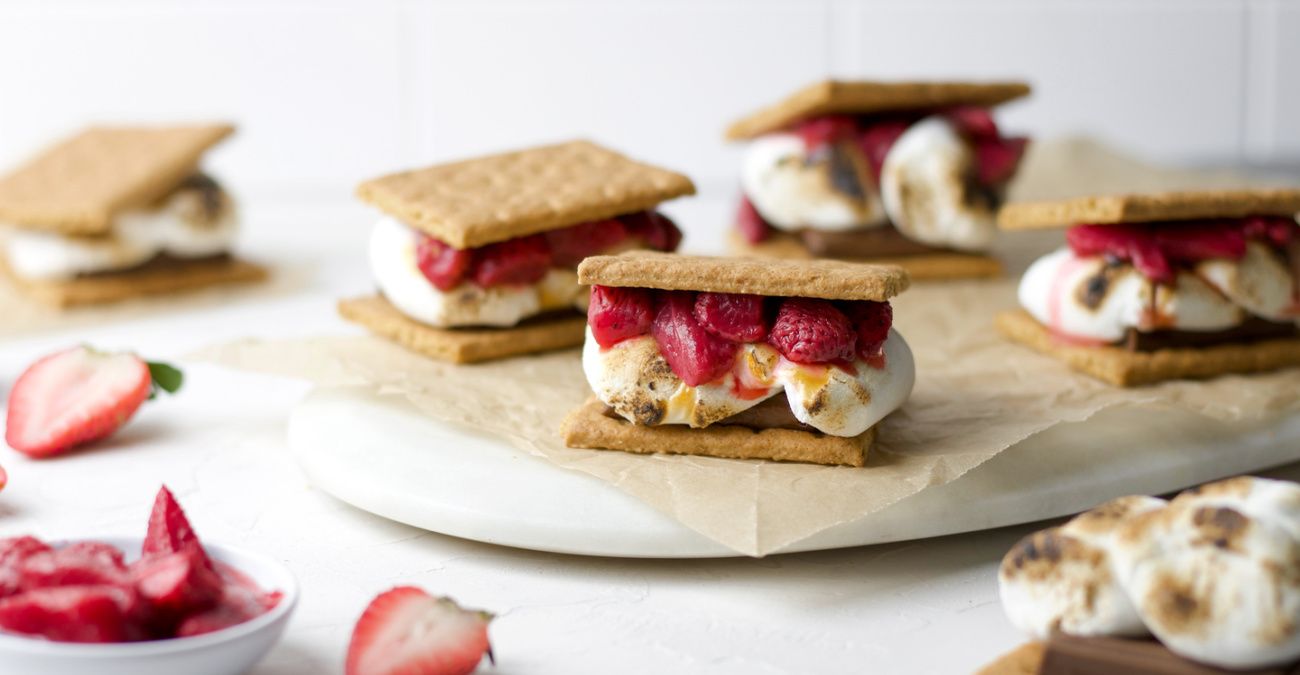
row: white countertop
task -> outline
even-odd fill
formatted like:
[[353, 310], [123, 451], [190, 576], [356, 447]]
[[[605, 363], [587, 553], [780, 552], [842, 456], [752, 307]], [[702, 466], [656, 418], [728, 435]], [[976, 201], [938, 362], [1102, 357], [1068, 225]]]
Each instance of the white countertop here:
[[[412, 584], [497, 613], [491, 634], [500, 673], [958, 673], [971, 671], [1022, 641], [1003, 616], [997, 598], [995, 571], [1002, 554], [1034, 525], [915, 542], [753, 559], [675, 561], [587, 558], [500, 548], [417, 530], [363, 513], [311, 488], [290, 458], [285, 443], [286, 417], [309, 385], [190, 363], [183, 393], [147, 405], [133, 422], [113, 439], [64, 458], [37, 462], [0, 448], [11, 483], [0, 496], [0, 536], [34, 533], [46, 537], [142, 533], [159, 482], [172, 487], [203, 539], [254, 548], [285, 560], [302, 582], [303, 599], [284, 640], [254, 674], [340, 673], [351, 627], [370, 598], [393, 585]], [[40, 355], [78, 342], [137, 351], [151, 358], [173, 359], [207, 344], [248, 336], [279, 337], [357, 332], [333, 315], [334, 298], [371, 287], [361, 251], [372, 215], [356, 205], [249, 208], [249, 253], [311, 269], [310, 278], [293, 293], [70, 331], [53, 331], [0, 341], [0, 385], [4, 391], [23, 368]], [[671, 210], [693, 229], [725, 218], [729, 205], [704, 204]], [[718, 240], [696, 238], [695, 250], [714, 248]]]

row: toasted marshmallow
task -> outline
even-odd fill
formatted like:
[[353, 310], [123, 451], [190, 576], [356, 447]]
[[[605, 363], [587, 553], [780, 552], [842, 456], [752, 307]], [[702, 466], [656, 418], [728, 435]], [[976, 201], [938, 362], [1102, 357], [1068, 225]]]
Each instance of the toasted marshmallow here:
[[1242, 476], [1182, 493], [1164, 509], [1124, 524], [1112, 549], [1117, 573], [1146, 626], [1170, 650], [1189, 659], [1226, 668], [1244, 669], [1291, 662], [1300, 657], [1300, 486], [1290, 483]]
[[748, 147], [743, 163], [741, 178], [743, 191], [766, 221], [778, 229], [793, 231], [809, 228], [832, 231], [844, 231], [885, 224], [885, 213], [870, 180], [860, 180], [857, 171], [867, 168], [854, 166], [851, 159], [830, 149], [823, 150], [814, 156], [809, 156], [803, 140], [795, 134], [771, 134], [754, 140]]
[[33, 280], [63, 280], [86, 274], [128, 270], [139, 266], [162, 254], [180, 258], [203, 258], [230, 252], [238, 233], [238, 216], [229, 197], [215, 185], [198, 182], [192, 186], [181, 186], [156, 207], [124, 211], [116, 216], [110, 234], [102, 237], [70, 237], [55, 233], [9, 228], [4, 237], [4, 248], [8, 267], [17, 277]]
[[942, 117], [932, 116], [910, 126], [896, 141], [886, 154], [881, 171], [881, 197], [890, 222], [904, 235], [913, 240], [933, 246], [971, 251], [988, 250], [996, 236], [995, 207], [986, 197], [976, 192], [971, 176], [974, 169], [975, 155], [968, 142]]
[[641, 425], [683, 424], [698, 428], [724, 420], [784, 391], [793, 415], [801, 422], [829, 435], [850, 437], [859, 435], [901, 406], [914, 387], [915, 369], [911, 351], [902, 337], [892, 330], [884, 345], [885, 368], [874, 368], [862, 360], [854, 362], [855, 374], [833, 365], [805, 365], [788, 361], [774, 348], [764, 343], [746, 343], [740, 347], [733, 369], [716, 382], [693, 387], [684, 383], [670, 368], [653, 337], [646, 335], [624, 340], [608, 348], [601, 348], [589, 330], [582, 355], [584, 372], [597, 397], [624, 418]]
[[1140, 636], [1146, 634], [1146, 629], [1116, 576], [1109, 550], [1122, 526], [1137, 516], [1164, 507], [1164, 500], [1142, 496], [1130, 496], [1113, 500], [1075, 518], [1062, 526], [1034, 533], [1018, 542], [1004, 558], [999, 569], [999, 590], [1005, 612], [1015, 626], [1038, 639], [1046, 639], [1054, 630], [1082, 636]]
[[384, 217], [373, 228], [369, 244], [369, 256], [372, 273], [382, 293], [398, 310], [413, 319], [435, 327], [470, 326], [514, 326], [524, 319], [548, 311], [569, 308], [585, 309], [588, 297], [573, 270], [553, 268], [536, 284], [483, 288], [466, 281], [445, 292], [434, 286], [418, 268], [416, 252], [420, 234], [392, 217]]
[[1239, 261], [1216, 259], [1208, 260], [1197, 264], [1196, 268], [1199, 275], [1234, 303], [1253, 315], [1277, 322], [1300, 320], [1294, 300], [1292, 271], [1284, 259], [1259, 242], [1253, 241], [1247, 243], [1246, 255]]

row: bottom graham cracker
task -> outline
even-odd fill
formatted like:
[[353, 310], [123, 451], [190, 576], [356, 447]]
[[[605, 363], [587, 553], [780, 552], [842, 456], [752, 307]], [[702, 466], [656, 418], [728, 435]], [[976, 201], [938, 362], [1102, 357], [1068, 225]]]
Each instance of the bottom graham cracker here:
[[112, 303], [149, 296], [179, 293], [218, 285], [264, 281], [268, 276], [267, 270], [259, 265], [226, 256], [212, 258], [189, 260], [171, 258], [158, 260], [132, 270], [97, 274], [65, 280], [29, 280], [18, 278], [6, 269], [6, 276], [25, 294], [44, 304], [58, 308]]
[[[935, 252], [935, 253], [867, 258], [835, 258], [848, 262], [895, 265], [907, 270], [912, 280], [947, 280], [965, 278], [1000, 278], [1004, 272], [1003, 265], [999, 260], [985, 255], [950, 252]], [[728, 233], [729, 245], [732, 253], [741, 256], [793, 259], [814, 259], [812, 255], [795, 236], [785, 233], [775, 233], [766, 240], [756, 244], [747, 241], [737, 233], [733, 231]]]
[[1044, 657], [1045, 644], [1038, 642], [1031, 642], [1024, 644], [1001, 656], [978, 671], [975, 675], [1034, 675], [1038, 673]]
[[562, 423], [561, 434], [568, 447], [609, 450], [648, 454], [660, 453], [696, 455], [734, 459], [755, 459], [862, 467], [875, 437], [875, 426], [856, 437], [846, 438], [805, 431], [778, 428], [757, 430], [741, 426], [720, 424], [702, 428], [692, 428], [682, 425], [641, 426], [608, 414], [604, 403], [593, 397], [568, 415]]
[[1169, 380], [1205, 378], [1228, 374], [1241, 374], [1271, 371], [1300, 365], [1300, 338], [1283, 338], [1196, 348], [1174, 348], [1143, 352], [1136, 352], [1108, 345], [1098, 346], [1064, 344], [1047, 328], [1023, 310], [1000, 313], [996, 320], [997, 329], [1005, 336], [1064, 362], [1074, 369], [1114, 385], [1124, 387], [1140, 386]]
[[472, 363], [513, 356], [581, 346], [585, 338], [586, 316], [577, 314], [535, 319], [513, 327], [495, 328], [436, 328], [416, 321], [403, 314], [381, 295], [339, 300], [338, 311], [344, 319], [363, 326], [378, 335], [390, 339], [415, 352], [455, 363]]

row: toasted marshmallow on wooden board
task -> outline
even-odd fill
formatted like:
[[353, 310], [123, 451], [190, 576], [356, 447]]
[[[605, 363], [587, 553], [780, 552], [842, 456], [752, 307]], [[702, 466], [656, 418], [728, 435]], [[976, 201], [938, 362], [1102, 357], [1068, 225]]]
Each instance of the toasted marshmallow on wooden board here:
[[1110, 501], [1073, 519], [1064, 525], [1034, 533], [1018, 542], [1003, 560], [999, 570], [999, 590], [1005, 613], [1015, 626], [1038, 639], [1044, 639], [1057, 630], [1082, 636], [1110, 635], [1139, 636], [1148, 632], [1117, 578], [1110, 550], [1120, 528], [1136, 516], [1161, 508], [1167, 502], [1157, 498], [1142, 496], [1126, 496]]

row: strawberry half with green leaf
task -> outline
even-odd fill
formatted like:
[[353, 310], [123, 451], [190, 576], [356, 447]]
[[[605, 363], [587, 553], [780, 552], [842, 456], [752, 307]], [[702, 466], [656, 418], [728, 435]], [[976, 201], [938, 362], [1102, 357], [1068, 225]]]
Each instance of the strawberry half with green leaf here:
[[485, 654], [493, 659], [487, 631], [492, 615], [487, 612], [463, 609], [451, 598], [435, 597], [418, 588], [408, 586], [394, 588], [376, 597], [365, 610], [355, 627], [348, 650], [345, 669], [346, 675], [467, 675], [474, 672]]
[[167, 364], [146, 362], [131, 353], [105, 353], [81, 345], [44, 357], [28, 368], [15, 383], [9, 397], [5, 439], [10, 447], [33, 458], [43, 458], [61, 454], [75, 447], [108, 437], [129, 420], [145, 400], [153, 398], [159, 389], [172, 394], [179, 389], [183, 379], [181, 371]]

